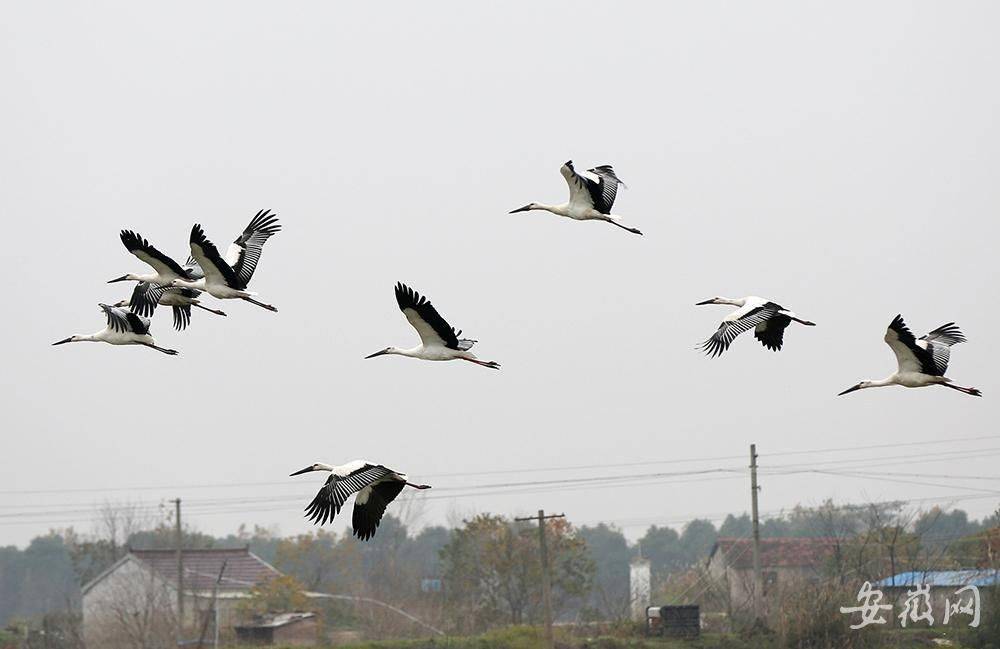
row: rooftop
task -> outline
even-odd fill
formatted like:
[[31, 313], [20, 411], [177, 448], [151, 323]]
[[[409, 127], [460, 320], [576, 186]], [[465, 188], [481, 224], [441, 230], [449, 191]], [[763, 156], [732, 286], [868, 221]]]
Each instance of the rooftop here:
[[982, 586], [1000, 586], [1000, 570], [967, 569], [965, 570], [935, 571], [911, 571], [884, 578], [876, 583], [876, 587], [908, 587], [918, 585], [924, 585], [948, 587], [961, 587], [969, 585]]
[[[182, 551], [184, 571], [184, 591], [212, 591], [222, 571], [222, 577], [218, 584], [219, 596], [239, 596], [258, 584], [280, 575], [279, 571], [244, 547], [232, 549], [186, 549]], [[175, 588], [177, 584], [177, 555], [175, 550], [130, 550], [128, 554], [84, 586], [81, 591], [85, 594], [95, 585], [129, 561], [136, 561]]]
[[[235, 549], [215, 549], [183, 550], [184, 582], [184, 590], [210, 590], [214, 587], [225, 564], [225, 568], [218, 586], [219, 591], [243, 591], [281, 574], [274, 568], [245, 548]], [[175, 550], [132, 550], [130, 554], [173, 585], [177, 584], [177, 556]]]
[[[781, 537], [760, 539], [760, 562], [762, 568], [789, 567], [815, 567], [821, 565], [832, 556], [837, 540], [829, 537]], [[719, 552], [723, 553], [729, 566], [738, 569], [752, 569], [753, 563], [752, 540], [747, 538], [721, 537], [717, 541], [710, 554], [710, 560]]]

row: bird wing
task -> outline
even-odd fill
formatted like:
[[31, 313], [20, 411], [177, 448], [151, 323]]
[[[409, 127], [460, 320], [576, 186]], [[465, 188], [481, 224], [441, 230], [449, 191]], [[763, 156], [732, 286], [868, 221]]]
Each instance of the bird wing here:
[[189, 279], [188, 274], [175, 260], [159, 251], [144, 238], [131, 230], [121, 230], [120, 237], [122, 242], [131, 254], [150, 266], [159, 274], [166, 277]]
[[173, 322], [175, 330], [180, 331], [184, 330], [189, 325], [191, 317], [191, 305], [172, 306]]
[[599, 181], [596, 185], [597, 195], [595, 195], [595, 188], [588, 186], [594, 199], [595, 209], [606, 214], [610, 214], [616, 197], [618, 186], [624, 184], [616, 175], [613, 169], [610, 165], [600, 165], [600, 166], [587, 170], [599, 177]]
[[396, 498], [405, 486], [405, 482], [398, 479], [389, 479], [374, 484], [361, 490], [355, 500], [352, 517], [352, 526], [354, 535], [361, 540], [367, 541], [373, 537], [379, 525], [388, 504]]
[[225, 284], [235, 289], [240, 290], [245, 288], [239, 277], [231, 266], [225, 262], [212, 242], [207, 239], [200, 224], [195, 224], [192, 229], [190, 237], [191, 256], [205, 274], [206, 281], [210, 283]]
[[412, 289], [401, 283], [396, 283], [395, 294], [399, 307], [411, 325], [417, 332], [424, 346], [442, 346], [453, 349], [461, 349], [458, 337], [462, 331], [455, 331], [440, 315], [428, 300]]
[[954, 322], [950, 322], [937, 328], [916, 341], [917, 345], [927, 350], [930, 355], [938, 375], [943, 376], [947, 369], [950, 358], [950, 347], [955, 344], [966, 342], [966, 338]]
[[131, 313], [123, 309], [104, 304], [99, 305], [106, 315], [107, 323], [108, 328], [120, 333], [127, 333], [131, 331], [129, 321], [126, 314]]
[[307, 518], [317, 524], [322, 525], [332, 520], [340, 511], [349, 496], [393, 474], [392, 470], [380, 465], [365, 464], [345, 477], [332, 474], [305, 510]]
[[226, 253], [225, 260], [233, 268], [245, 286], [249, 284], [251, 278], [260, 259], [264, 243], [273, 235], [282, 229], [276, 216], [268, 210], [258, 212], [241, 234], [230, 246]]
[[107, 305], [103, 303], [99, 305], [106, 315], [108, 328], [120, 333], [133, 333], [141, 335], [148, 333], [150, 324], [150, 319], [138, 315], [130, 310], [126, 310], [122, 308]]
[[164, 293], [172, 288], [168, 285], [155, 285], [148, 282], [139, 282], [135, 287], [129, 300], [129, 310], [138, 315], [148, 317], [152, 316], [160, 299]]
[[914, 372], [937, 376], [943, 376], [943, 369], [939, 370], [934, 360], [932, 353], [917, 344], [915, 337], [906, 325], [901, 315], [897, 315], [892, 321], [887, 329], [884, 339], [896, 355], [899, 372]]
[[757, 325], [754, 329], [754, 336], [767, 348], [773, 351], [778, 351], [782, 348], [784, 331], [792, 321], [789, 317], [779, 313], [762, 323]]
[[597, 185], [597, 183], [577, 173], [574, 168], [571, 160], [565, 163], [560, 167], [560, 172], [566, 181], [570, 191], [570, 204], [574, 203], [581, 204], [585, 206], [595, 207], [595, 194], [590, 185]]
[[718, 356], [728, 349], [733, 340], [742, 333], [764, 323], [771, 318], [780, 310], [780, 306], [771, 302], [764, 304], [751, 309], [735, 320], [727, 320], [722, 322], [716, 332], [699, 347], [711, 357]]

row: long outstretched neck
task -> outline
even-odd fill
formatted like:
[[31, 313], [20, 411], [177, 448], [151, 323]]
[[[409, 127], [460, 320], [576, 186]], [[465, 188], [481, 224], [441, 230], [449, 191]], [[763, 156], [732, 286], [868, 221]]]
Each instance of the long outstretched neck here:
[[205, 278], [195, 280], [191, 281], [183, 279], [175, 279], [172, 285], [176, 287], [199, 289], [203, 290], [205, 286]]
[[568, 204], [563, 204], [553, 205], [541, 203], [535, 203], [531, 210], [541, 210], [563, 216], [569, 215]]
[[743, 307], [746, 303], [746, 298], [729, 298], [721, 297], [716, 299], [715, 304], [723, 304], [735, 306], [739, 307]]

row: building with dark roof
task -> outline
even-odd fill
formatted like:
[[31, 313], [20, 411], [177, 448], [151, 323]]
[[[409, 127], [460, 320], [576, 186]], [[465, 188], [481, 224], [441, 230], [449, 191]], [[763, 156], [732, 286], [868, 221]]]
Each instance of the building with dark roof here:
[[[819, 581], [822, 569], [833, 558], [837, 545], [837, 539], [825, 537], [781, 537], [760, 539], [760, 561], [763, 585], [763, 601], [782, 587]], [[753, 558], [753, 539], [720, 537], [712, 548], [708, 561], [708, 573], [721, 584], [728, 595], [730, 614], [749, 613], [752, 608], [754, 589]]]
[[[177, 553], [173, 550], [130, 550], [126, 555], [82, 588], [82, 607], [84, 639], [89, 648], [115, 647], [121, 638], [149, 638], [147, 646], [156, 644], [155, 638], [175, 638], [178, 579]], [[245, 548], [184, 550], [182, 554], [184, 629], [201, 629], [204, 616], [209, 615], [214, 592], [218, 618], [213, 613], [211, 621], [213, 632], [216, 619], [220, 629], [227, 629], [237, 622], [237, 607], [240, 601], [248, 598], [253, 587], [281, 575], [275, 568]]]

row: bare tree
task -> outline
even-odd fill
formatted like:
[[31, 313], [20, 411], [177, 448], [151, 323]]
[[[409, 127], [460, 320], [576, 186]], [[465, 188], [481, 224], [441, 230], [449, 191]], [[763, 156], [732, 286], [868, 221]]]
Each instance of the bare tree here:
[[87, 646], [111, 649], [167, 649], [175, 644], [175, 625], [174, 592], [162, 578], [135, 562], [126, 564], [96, 585], [90, 594], [84, 614], [84, 630]]

